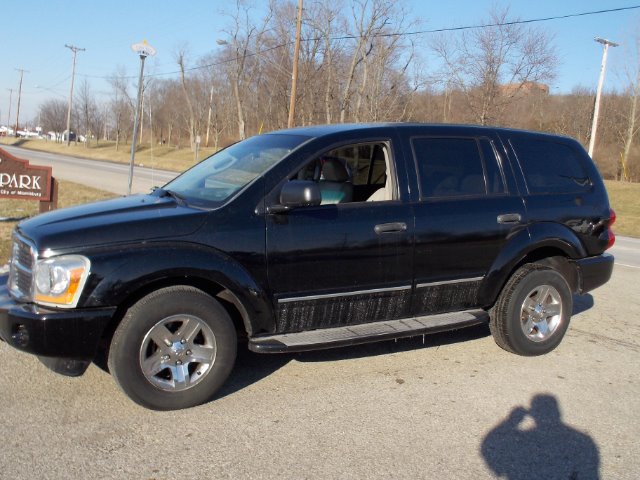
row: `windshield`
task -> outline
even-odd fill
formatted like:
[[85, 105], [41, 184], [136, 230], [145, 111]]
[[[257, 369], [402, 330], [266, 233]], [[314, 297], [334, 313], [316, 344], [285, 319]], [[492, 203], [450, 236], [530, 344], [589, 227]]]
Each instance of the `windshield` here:
[[178, 195], [191, 205], [200, 206], [212, 206], [222, 203], [251, 182], [281, 160], [294, 149], [309, 138], [303, 136], [279, 134], [266, 134], [255, 136], [235, 144], [210, 156], [163, 187], [163, 191], [168, 191]]

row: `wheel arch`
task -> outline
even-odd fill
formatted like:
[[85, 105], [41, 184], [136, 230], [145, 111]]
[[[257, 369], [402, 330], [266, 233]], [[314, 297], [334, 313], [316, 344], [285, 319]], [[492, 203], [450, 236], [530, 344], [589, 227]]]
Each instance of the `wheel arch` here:
[[479, 304], [486, 308], [492, 307], [509, 279], [519, 268], [528, 263], [541, 264], [558, 271], [566, 280], [572, 292], [576, 292], [579, 288], [580, 282], [578, 269], [572, 259], [587, 257], [587, 252], [575, 233], [568, 228], [559, 224], [546, 223], [534, 225], [510, 238], [494, 262], [478, 292], [478, 298]]
[[[129, 308], [151, 292], [165, 287], [181, 285], [194, 287], [208, 294], [220, 302], [232, 319], [238, 332], [249, 336], [262, 331], [269, 331], [273, 329], [273, 311], [266, 294], [261, 287], [242, 266], [225, 255], [212, 249], [195, 248], [188, 246], [177, 249], [175, 245], [170, 248], [162, 246], [142, 249], [123, 255], [120, 248], [119, 253], [95, 255], [92, 259], [92, 270], [95, 265], [93, 286], [84, 302], [84, 307], [101, 306], [108, 302], [118, 308], [103, 332], [99, 348], [108, 348], [110, 339]], [[112, 254], [118, 259], [118, 264], [114, 269]]]

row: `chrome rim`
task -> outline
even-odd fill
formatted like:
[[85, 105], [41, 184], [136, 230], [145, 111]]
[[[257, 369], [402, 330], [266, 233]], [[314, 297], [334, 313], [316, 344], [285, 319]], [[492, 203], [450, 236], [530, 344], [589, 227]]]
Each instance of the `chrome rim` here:
[[142, 343], [139, 354], [139, 358], [142, 371], [146, 379], [155, 386], [165, 391], [180, 391], [188, 389], [196, 385], [203, 380], [210, 371], [215, 361], [217, 350], [215, 336], [211, 328], [200, 318], [189, 315], [175, 315], [164, 319], [157, 323], [146, 335]]
[[525, 299], [522, 305], [520, 317], [522, 330], [529, 340], [536, 342], [541, 342], [547, 340], [557, 329], [560, 325], [562, 320], [562, 299], [557, 289], [549, 285], [541, 285], [532, 290]]

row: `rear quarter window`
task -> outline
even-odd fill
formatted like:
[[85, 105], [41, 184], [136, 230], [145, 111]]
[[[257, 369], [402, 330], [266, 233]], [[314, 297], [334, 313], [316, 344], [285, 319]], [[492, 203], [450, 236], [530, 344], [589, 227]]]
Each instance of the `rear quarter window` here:
[[537, 138], [533, 139], [527, 138], [511, 138], [509, 142], [514, 150], [523, 171], [529, 194], [566, 193], [579, 193], [589, 190], [592, 184], [585, 168], [580, 153], [571, 146], [557, 141]]

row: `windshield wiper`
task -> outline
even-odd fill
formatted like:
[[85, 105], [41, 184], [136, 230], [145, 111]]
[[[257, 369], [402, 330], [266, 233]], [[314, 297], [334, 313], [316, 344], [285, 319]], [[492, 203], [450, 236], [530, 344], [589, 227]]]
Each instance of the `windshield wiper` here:
[[176, 203], [182, 206], [187, 206], [188, 204], [185, 197], [178, 193], [174, 191], [167, 189], [162, 188], [158, 188], [153, 191], [161, 198], [170, 197], [176, 201]]

